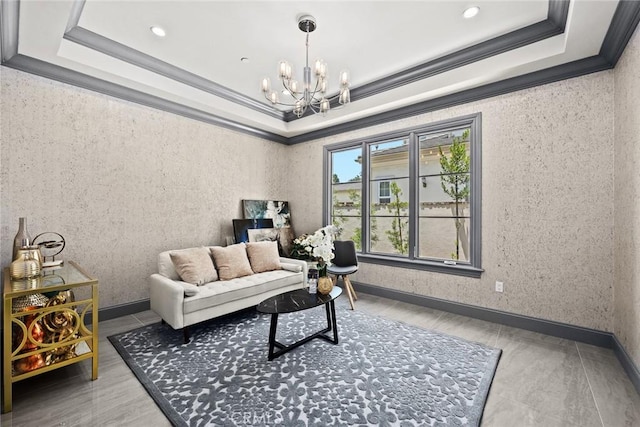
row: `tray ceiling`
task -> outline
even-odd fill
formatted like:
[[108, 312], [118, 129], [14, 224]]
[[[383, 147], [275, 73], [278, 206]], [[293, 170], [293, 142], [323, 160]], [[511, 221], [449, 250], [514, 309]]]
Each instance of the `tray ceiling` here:
[[[279, 1], [6, 1], [2, 1], [2, 64], [148, 105], [286, 143], [307, 140], [331, 131], [349, 130], [375, 118], [390, 119], [398, 112], [413, 112], [463, 94], [485, 93], [487, 88], [511, 90], [512, 83], [530, 76], [568, 64], [598, 58], [619, 5], [618, 1], [548, 0], [516, 1], [313, 1], [301, 2]], [[300, 76], [304, 61], [305, 36], [297, 27], [297, 17], [309, 13], [317, 19], [318, 29], [310, 35], [310, 61], [320, 57], [328, 63], [330, 93], [336, 93], [339, 70], [348, 69], [351, 75], [352, 104], [332, 109], [327, 115], [309, 115], [300, 119], [272, 106], [261, 94], [259, 83], [262, 77], [268, 76], [277, 85], [277, 62], [287, 58]], [[480, 13], [470, 20], [461, 15], [470, 4], [480, 6]], [[168, 35], [160, 39], [149, 30], [152, 25], [162, 26]], [[637, 17], [627, 18], [628, 26], [637, 25]], [[588, 72], [606, 68], [601, 63]], [[637, 15], [638, 7], [629, 8]]]

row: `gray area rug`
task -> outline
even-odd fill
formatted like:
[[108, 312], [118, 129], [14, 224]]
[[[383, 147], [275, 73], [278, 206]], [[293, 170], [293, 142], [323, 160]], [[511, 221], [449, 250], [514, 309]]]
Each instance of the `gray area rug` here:
[[[340, 344], [336, 345], [316, 339], [270, 362], [266, 359], [270, 316], [250, 310], [193, 326], [191, 343], [184, 345], [181, 332], [158, 323], [108, 338], [171, 422], [180, 426], [204, 426], [208, 425], [241, 426], [273, 425], [294, 426], [360, 425], [407, 426], [479, 425], [501, 351], [484, 345], [336, 306]], [[279, 316], [277, 340], [283, 343], [290, 343], [326, 326], [324, 307]]]

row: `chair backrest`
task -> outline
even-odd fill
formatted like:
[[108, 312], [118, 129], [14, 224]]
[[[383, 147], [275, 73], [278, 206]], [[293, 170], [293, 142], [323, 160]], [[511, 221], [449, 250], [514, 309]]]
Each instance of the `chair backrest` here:
[[334, 253], [335, 257], [331, 262], [337, 266], [341, 267], [356, 266], [358, 265], [355, 244], [352, 240], [344, 241], [337, 241], [337, 240], [332, 243], [334, 243]]

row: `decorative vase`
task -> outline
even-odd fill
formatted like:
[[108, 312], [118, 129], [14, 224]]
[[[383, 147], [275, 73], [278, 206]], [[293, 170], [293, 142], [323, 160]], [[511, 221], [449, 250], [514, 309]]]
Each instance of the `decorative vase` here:
[[[26, 353], [38, 350], [45, 339], [45, 332], [40, 322], [37, 319], [39, 314], [36, 313], [32, 314], [28, 314], [23, 317], [19, 318], [24, 325], [27, 332], [32, 337], [25, 339], [23, 344], [24, 330], [20, 327], [14, 326], [12, 351], [20, 353]], [[41, 294], [32, 294], [13, 299], [12, 312], [30, 311], [46, 305], [49, 300]], [[38, 353], [17, 360], [13, 362], [13, 368], [16, 374], [22, 374], [46, 366], [45, 353]]]
[[26, 247], [17, 250], [17, 258], [11, 263], [10, 270], [11, 278], [15, 280], [27, 279], [35, 277], [39, 275], [41, 271], [41, 263], [34, 258], [32, 250]]
[[36, 308], [45, 307], [49, 300], [46, 296], [40, 293], [34, 293], [36, 294], [31, 294], [17, 297], [13, 299], [12, 308], [12, 313], [17, 313], [23, 311], [27, 311], [31, 308]]
[[326, 295], [330, 293], [333, 289], [334, 285], [332, 280], [327, 276], [323, 276], [318, 279], [317, 291], [321, 294]]
[[[40, 323], [36, 319], [36, 315], [27, 315], [24, 320], [27, 331], [31, 336], [33, 341], [27, 338], [19, 353], [27, 353], [38, 349], [40, 344], [44, 341], [44, 331]], [[46, 365], [45, 354], [39, 353], [19, 359], [13, 362], [13, 367], [17, 374], [25, 373], [42, 367]], [[15, 336], [14, 347], [19, 346], [23, 339], [23, 333], [20, 329]]]
[[16, 260], [17, 253], [20, 248], [25, 246], [29, 246], [31, 243], [31, 237], [27, 230], [26, 217], [19, 217], [19, 229], [14, 239], [14, 243], [12, 260]]

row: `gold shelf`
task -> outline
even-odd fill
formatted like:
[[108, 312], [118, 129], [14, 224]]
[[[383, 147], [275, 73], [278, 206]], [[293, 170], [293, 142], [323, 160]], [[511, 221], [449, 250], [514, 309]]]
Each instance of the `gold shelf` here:
[[[51, 270], [44, 270], [44, 275], [28, 280], [12, 280], [8, 268], [4, 268], [3, 305], [3, 397], [2, 413], [10, 412], [12, 408], [12, 384], [25, 379], [88, 359], [92, 359], [92, 381], [98, 377], [98, 281], [90, 276], [73, 261], [66, 261], [62, 266]], [[79, 290], [88, 287], [92, 296], [75, 301], [67, 291]], [[51, 296], [50, 305], [42, 305], [41, 301], [47, 300], [44, 294]], [[91, 326], [87, 325], [86, 316], [91, 316]], [[69, 298], [55, 297], [64, 294]]]

